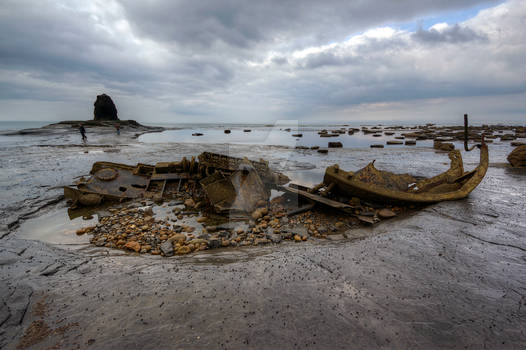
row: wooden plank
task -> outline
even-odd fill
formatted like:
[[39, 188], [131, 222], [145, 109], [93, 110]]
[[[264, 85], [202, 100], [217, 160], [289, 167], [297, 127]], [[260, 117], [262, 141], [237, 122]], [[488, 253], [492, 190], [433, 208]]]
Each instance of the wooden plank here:
[[175, 180], [186, 179], [190, 178], [189, 174], [185, 173], [168, 173], [166, 174], [153, 174], [150, 178], [150, 180]]
[[324, 204], [337, 209], [353, 209], [353, 207], [347, 204], [343, 203], [333, 200], [305, 191], [291, 187], [279, 186], [279, 189], [283, 190], [287, 192], [296, 194], [301, 196], [312, 200], [316, 202]]
[[163, 183], [162, 188], [160, 193], [161, 197], [164, 195], [165, 187], [166, 189], [167, 180], [165, 179]]

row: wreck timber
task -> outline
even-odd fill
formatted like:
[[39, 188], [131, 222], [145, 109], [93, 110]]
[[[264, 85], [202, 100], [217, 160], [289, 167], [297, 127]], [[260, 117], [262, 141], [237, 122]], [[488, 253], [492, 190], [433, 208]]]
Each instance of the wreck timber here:
[[289, 181], [288, 177], [280, 173], [273, 172], [265, 161], [253, 161], [214, 153], [204, 152], [198, 158], [192, 157], [189, 161], [186, 157], [177, 162], [159, 162], [153, 165], [139, 163], [135, 166], [109, 162], [97, 162], [93, 164], [89, 178], [83, 177], [75, 183], [76, 187], [64, 186], [64, 196], [71, 200], [73, 208], [78, 205], [89, 206], [97, 205], [105, 201], [122, 201], [130, 199], [145, 198], [160, 200], [176, 197], [182, 187], [183, 182], [199, 182], [206, 193], [211, 204], [219, 211], [235, 210], [246, 211], [252, 210], [260, 200], [267, 200], [270, 194], [270, 189]]
[[337, 164], [326, 169], [323, 183], [333, 191], [343, 193], [350, 197], [356, 197], [386, 204], [429, 204], [444, 201], [461, 199], [466, 197], [477, 187], [484, 177], [488, 168], [489, 158], [487, 145], [483, 143], [480, 147], [480, 161], [478, 166], [470, 172], [464, 172], [462, 158], [458, 149], [449, 153], [451, 161], [450, 169], [443, 173], [431, 178], [419, 180], [407, 174], [396, 174], [376, 169], [373, 162], [355, 173], [341, 170]]

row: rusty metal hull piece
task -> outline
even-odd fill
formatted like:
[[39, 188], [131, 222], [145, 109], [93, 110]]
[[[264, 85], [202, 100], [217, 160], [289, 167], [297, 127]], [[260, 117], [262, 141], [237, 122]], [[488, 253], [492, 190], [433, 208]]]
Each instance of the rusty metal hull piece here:
[[367, 166], [363, 172], [359, 171], [355, 173], [343, 171], [337, 165], [327, 168], [324, 178], [324, 184], [332, 187], [332, 191], [344, 193], [349, 196], [389, 204], [427, 204], [450, 200], [458, 200], [466, 197], [475, 189], [485, 176], [488, 166], [489, 158], [487, 145], [483, 144], [480, 148], [480, 163], [473, 171], [464, 172], [459, 150], [450, 152], [451, 165], [449, 170], [432, 178], [421, 180], [413, 179], [415, 183], [408, 183], [411, 179], [410, 174], [399, 175], [387, 172], [382, 172], [374, 168], [372, 163]]
[[[233, 157], [209, 152], [203, 152], [198, 157], [200, 165], [207, 168], [216, 169], [232, 172], [238, 171], [246, 163], [247, 159]], [[248, 161], [252, 167], [256, 170], [261, 179], [265, 183], [270, 183], [278, 185], [282, 185], [289, 182], [289, 178], [283, 174], [271, 171], [266, 161], [262, 160], [258, 161]]]
[[135, 166], [109, 162], [98, 162], [94, 163], [90, 172], [91, 176], [87, 179], [83, 178], [76, 182], [76, 188], [65, 186], [64, 193], [66, 198], [72, 200], [74, 206], [90, 206], [97, 205], [104, 201], [121, 201], [129, 199], [148, 198], [159, 200], [173, 197], [180, 191], [182, 181], [200, 181], [212, 205], [220, 212], [227, 210], [252, 211], [260, 200], [268, 201], [271, 188], [289, 181], [285, 175], [271, 171], [266, 162], [262, 161], [256, 162], [224, 155], [205, 152], [198, 157], [199, 161], [194, 156], [189, 160], [185, 158], [178, 162], [159, 162], [155, 166], [140, 163]]
[[251, 212], [256, 208], [258, 203], [262, 201], [268, 201], [270, 193], [266, 188], [257, 170], [253, 167], [251, 162], [246, 159], [238, 165], [240, 169], [228, 175], [218, 171], [204, 179], [200, 182], [210, 202], [214, 207], [217, 212], [234, 211]]

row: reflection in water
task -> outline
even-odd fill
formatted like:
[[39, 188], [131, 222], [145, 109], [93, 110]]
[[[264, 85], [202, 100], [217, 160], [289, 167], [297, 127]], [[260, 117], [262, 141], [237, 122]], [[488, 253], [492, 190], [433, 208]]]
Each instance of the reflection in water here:
[[[310, 147], [317, 146], [324, 148], [328, 147], [328, 142], [341, 142], [344, 148], [368, 147], [374, 143], [379, 143], [384, 144], [388, 140], [392, 140], [397, 135], [375, 137], [371, 134], [365, 134], [357, 132], [350, 136], [346, 133], [338, 135], [337, 137], [323, 138], [318, 135], [317, 129], [297, 130], [286, 131], [282, 128], [276, 127], [271, 128], [261, 128], [253, 130], [249, 134], [240, 129], [232, 129], [230, 134], [225, 134], [223, 130], [215, 128], [167, 130], [160, 133], [143, 134], [138, 140], [145, 143], [172, 143], [170, 142], [186, 143], [217, 144], [215, 143], [242, 144], [275, 145], [291, 147], [300, 146]], [[432, 146], [432, 141], [428, 140], [424, 141], [418, 141], [417, 145], [424, 146]], [[402, 145], [391, 145], [392, 148], [401, 147], [405, 147]], [[198, 133], [204, 134], [198, 137], [192, 135]], [[298, 133], [302, 135], [301, 137], [293, 137]], [[337, 128], [332, 127], [327, 130], [332, 130]]]
[[325, 170], [319, 168], [304, 170], [294, 171], [290, 171], [285, 174], [290, 178], [292, 183], [300, 184], [308, 187], [312, 187], [322, 182]]
[[88, 207], [68, 208], [67, 211], [69, 219], [73, 220], [81, 217], [88, 220], [92, 217], [96, 215], [108, 215], [109, 213], [105, 211], [113, 205], [110, 203], [102, 204], [95, 207]]
[[98, 220], [96, 215], [91, 219], [85, 220], [81, 217], [77, 217], [70, 220], [67, 209], [59, 207], [51, 210], [37, 217], [29, 219], [23, 222], [16, 233], [17, 237], [24, 239], [37, 240], [53, 244], [70, 245], [84, 244], [89, 243], [89, 236], [85, 235], [79, 236], [75, 232], [81, 228], [97, 224]]

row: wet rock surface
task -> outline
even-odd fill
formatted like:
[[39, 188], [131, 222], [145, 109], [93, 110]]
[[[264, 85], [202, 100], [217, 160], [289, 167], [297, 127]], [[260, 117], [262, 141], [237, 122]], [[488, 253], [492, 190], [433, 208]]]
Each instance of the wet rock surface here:
[[[370, 228], [351, 230], [359, 240], [337, 236], [334, 242], [275, 245], [201, 252], [185, 257], [165, 258], [125, 254], [103, 248], [87, 248], [71, 253], [37, 242], [8, 237], [2, 241], [2, 316], [5, 320], [0, 340], [3, 348], [15, 349], [41, 321], [49, 327], [35, 349], [55, 346], [87, 348], [91, 343], [102, 349], [121, 347], [137, 348], [180, 347], [234, 348], [261, 347], [301, 348], [305, 347], [338, 349], [379, 347], [405, 348], [417, 345], [421, 348], [520, 348], [525, 340], [525, 318], [524, 267], [526, 263], [526, 248], [524, 244], [524, 223], [509, 209], [507, 196], [497, 195], [489, 202], [480, 201], [480, 192], [468, 200], [436, 205], [409, 217]], [[484, 191], [507, 175], [499, 168]], [[39, 316], [39, 303], [47, 305], [45, 315]], [[70, 325], [63, 333], [55, 331], [62, 325]], [[54, 265], [52, 274], [41, 274]]]
[[[438, 204], [407, 216], [394, 218], [371, 228], [350, 229], [342, 227], [343, 233], [334, 233], [330, 224], [318, 225], [318, 232], [334, 239], [303, 241], [301, 235], [308, 235], [308, 228], [296, 230], [296, 226], [304, 226], [309, 217], [290, 220], [289, 241], [245, 247], [223, 247], [168, 258], [85, 244], [73, 251], [41, 242], [20, 239], [14, 230], [23, 215], [60, 200], [55, 187], [88, 169], [94, 160], [105, 160], [130, 163], [160, 161], [168, 155], [178, 158], [208, 149], [212, 146], [178, 144], [153, 148], [117, 146], [122, 152], [107, 154], [99, 147], [45, 147], [21, 145], [0, 149], [3, 159], [8, 159], [5, 174], [17, 180], [17, 187], [2, 187], [6, 196], [1, 199], [0, 290], [0, 349], [93, 348], [101, 349], [206, 348], [311, 348], [334, 349], [363, 348], [421, 348], [516, 349], [524, 347], [526, 323], [526, 258], [524, 210], [525, 173], [502, 166], [491, 166], [483, 182], [466, 200]], [[370, 150], [336, 150], [313, 160], [310, 155], [292, 150], [294, 157], [279, 148], [228, 146], [231, 152], [249, 154], [254, 158], [270, 157], [270, 162], [315, 183], [321, 180], [315, 170], [345, 160], [352, 171], [370, 162]], [[410, 150], [379, 150], [375, 156], [379, 167], [421, 175], [440, 173], [446, 166], [435, 160], [434, 150], [416, 147]], [[493, 162], [504, 163], [509, 149], [497, 145], [489, 151]], [[466, 169], [477, 163], [478, 152], [472, 152], [464, 158]], [[215, 245], [221, 246], [223, 237], [219, 237], [220, 227]], [[265, 238], [270, 242], [273, 232], [265, 231]], [[23, 151], [24, 159], [12, 155]], [[292, 241], [297, 234], [302, 243]]]

